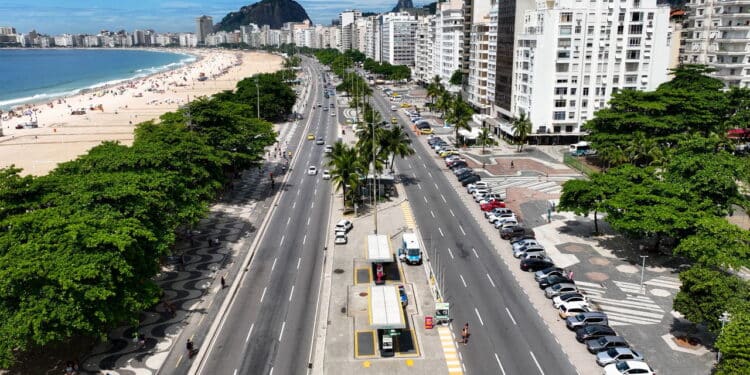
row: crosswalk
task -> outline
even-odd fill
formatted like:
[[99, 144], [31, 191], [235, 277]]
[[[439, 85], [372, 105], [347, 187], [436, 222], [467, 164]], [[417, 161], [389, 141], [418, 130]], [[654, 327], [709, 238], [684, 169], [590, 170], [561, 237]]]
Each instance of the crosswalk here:
[[414, 230], [415, 228], [415, 221], [414, 216], [410, 207], [409, 203], [405, 201], [400, 204], [403, 213], [404, 219], [408, 228]]
[[642, 292], [639, 284], [614, 281], [613, 284], [626, 293], [626, 297], [622, 299], [608, 298], [604, 296], [606, 292], [606, 287], [601, 284], [580, 281], [576, 281], [576, 285], [587, 297], [591, 302], [592, 307], [606, 313], [611, 326], [636, 325], [648, 325], [659, 324], [663, 319], [665, 312], [656, 302]]
[[520, 176], [516, 177], [491, 177], [481, 179], [486, 182], [492, 187], [493, 191], [497, 191], [501, 192], [508, 188], [525, 188], [549, 194], [559, 194], [562, 190], [562, 183], [572, 178], [573, 177], [535, 177]]
[[681, 284], [680, 280], [676, 277], [660, 276], [653, 279], [644, 282], [644, 284], [652, 287], [661, 288], [665, 288], [674, 290], [679, 291]]
[[464, 374], [462, 367], [457, 351], [455, 340], [449, 328], [442, 326], [437, 327], [439, 335], [449, 374]]

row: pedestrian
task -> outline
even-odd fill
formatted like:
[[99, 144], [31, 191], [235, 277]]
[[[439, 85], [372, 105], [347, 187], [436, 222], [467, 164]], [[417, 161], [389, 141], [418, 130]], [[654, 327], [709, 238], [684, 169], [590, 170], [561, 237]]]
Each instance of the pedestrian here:
[[510, 166], [510, 168], [514, 168], [514, 163], [511, 159]]
[[145, 334], [141, 333], [139, 333], [138, 336], [138, 344], [139, 348], [141, 348], [145, 347], [146, 339]]
[[461, 333], [462, 339], [461, 343], [465, 344], [466, 345], [468, 343], [468, 339], [470, 335], [469, 330], [469, 325], [467, 321], [464, 326]]
[[188, 353], [189, 358], [193, 358], [192, 357], [194, 353], [194, 345], [191, 339], [188, 339], [186, 343], [186, 346]]
[[223, 290], [226, 286], [226, 282], [224, 276], [222, 276], [220, 282], [221, 280], [221, 286]]

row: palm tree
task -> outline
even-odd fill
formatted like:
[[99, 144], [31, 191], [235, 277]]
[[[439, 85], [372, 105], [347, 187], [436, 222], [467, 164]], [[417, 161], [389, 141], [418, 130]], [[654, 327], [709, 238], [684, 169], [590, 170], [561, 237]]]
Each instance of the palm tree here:
[[454, 126], [455, 132], [455, 138], [456, 146], [458, 146], [458, 133], [460, 129], [472, 130], [469, 123], [474, 112], [470, 105], [458, 96], [451, 102], [446, 119], [449, 122]]
[[446, 113], [451, 109], [454, 99], [452, 95], [448, 91], [444, 91], [438, 96], [436, 105], [434, 106], [441, 111], [441, 118], [445, 117]]
[[441, 82], [441, 78], [439, 75], [435, 75], [430, 83], [427, 87], [427, 97], [431, 99], [431, 104], [434, 105], [435, 99], [439, 97], [445, 90], [444, 86]]
[[484, 127], [483, 127], [477, 139], [478, 142], [481, 142], [482, 146], [482, 154], [486, 153], [485, 152], [485, 148], [486, 146], [490, 146], [497, 145], [497, 141], [493, 138], [488, 128]]
[[330, 168], [331, 178], [336, 190], [343, 189], [343, 194], [344, 206], [346, 206], [347, 198], [352, 198], [352, 204], [354, 196], [350, 197], [351, 191], [355, 191], [360, 182], [359, 176], [362, 169], [356, 149], [348, 146], [341, 142], [337, 142], [334, 146], [325, 165]]
[[530, 120], [526, 114], [522, 113], [520, 116], [513, 120], [513, 135], [519, 145], [518, 152], [521, 152], [528, 136], [531, 132], [532, 128], [532, 124]]
[[386, 132], [385, 137], [387, 140], [387, 151], [391, 156], [390, 166], [389, 169], [392, 170], [394, 165], [396, 156], [403, 158], [410, 155], [413, 155], [415, 152], [411, 145], [411, 140], [407, 134], [401, 127], [397, 126]]

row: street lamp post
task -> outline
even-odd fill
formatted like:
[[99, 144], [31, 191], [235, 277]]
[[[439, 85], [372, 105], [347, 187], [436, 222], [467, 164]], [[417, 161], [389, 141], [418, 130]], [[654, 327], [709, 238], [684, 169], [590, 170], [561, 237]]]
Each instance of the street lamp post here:
[[644, 255], [640, 256], [642, 259], [642, 264], [641, 277], [640, 286], [641, 292], [644, 288], [644, 280], [645, 262], [647, 257], [648, 259], [648, 256], [642, 256]]
[[[731, 320], [731, 314], [726, 311], [724, 311], [719, 318], [719, 320], [722, 324], [720, 334], [722, 333], [725, 325], [727, 323]], [[717, 351], [717, 362], [719, 362], [721, 358], [721, 353], [720, 351], [721, 350]]]
[[377, 210], [377, 186], [376, 163], [375, 132], [374, 115], [372, 124], [371, 122], [372, 144], [372, 156], [373, 178], [374, 204], [374, 233], [376, 234], [378, 233]]
[[256, 108], [257, 118], [260, 119], [260, 104], [259, 89], [259, 85], [257, 79], [255, 80], [256, 90], [256, 94], [257, 104]]

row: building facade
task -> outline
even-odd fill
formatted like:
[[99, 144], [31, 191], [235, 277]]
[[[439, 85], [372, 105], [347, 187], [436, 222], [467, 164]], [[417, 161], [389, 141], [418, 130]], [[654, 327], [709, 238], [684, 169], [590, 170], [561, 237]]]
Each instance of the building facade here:
[[437, 4], [435, 32], [435, 39], [433, 53], [433, 73], [441, 78], [446, 87], [450, 79], [454, 72], [458, 71], [462, 71], [462, 67], [464, 54], [464, 6], [462, 0], [450, 0], [445, 2]]
[[213, 22], [212, 17], [203, 15], [203, 16], [197, 18], [196, 21], [196, 33], [195, 33], [198, 44], [204, 44], [206, 38], [209, 34], [213, 32]]
[[434, 76], [433, 69], [434, 44], [435, 40], [435, 29], [436, 17], [433, 15], [419, 18], [415, 33], [415, 66], [412, 72], [412, 78], [421, 83], [428, 84]]
[[415, 17], [406, 12], [388, 13], [382, 16], [381, 43], [381, 61], [389, 63], [393, 65], [406, 65], [412, 67], [414, 66], [415, 50], [415, 37], [417, 22]]

